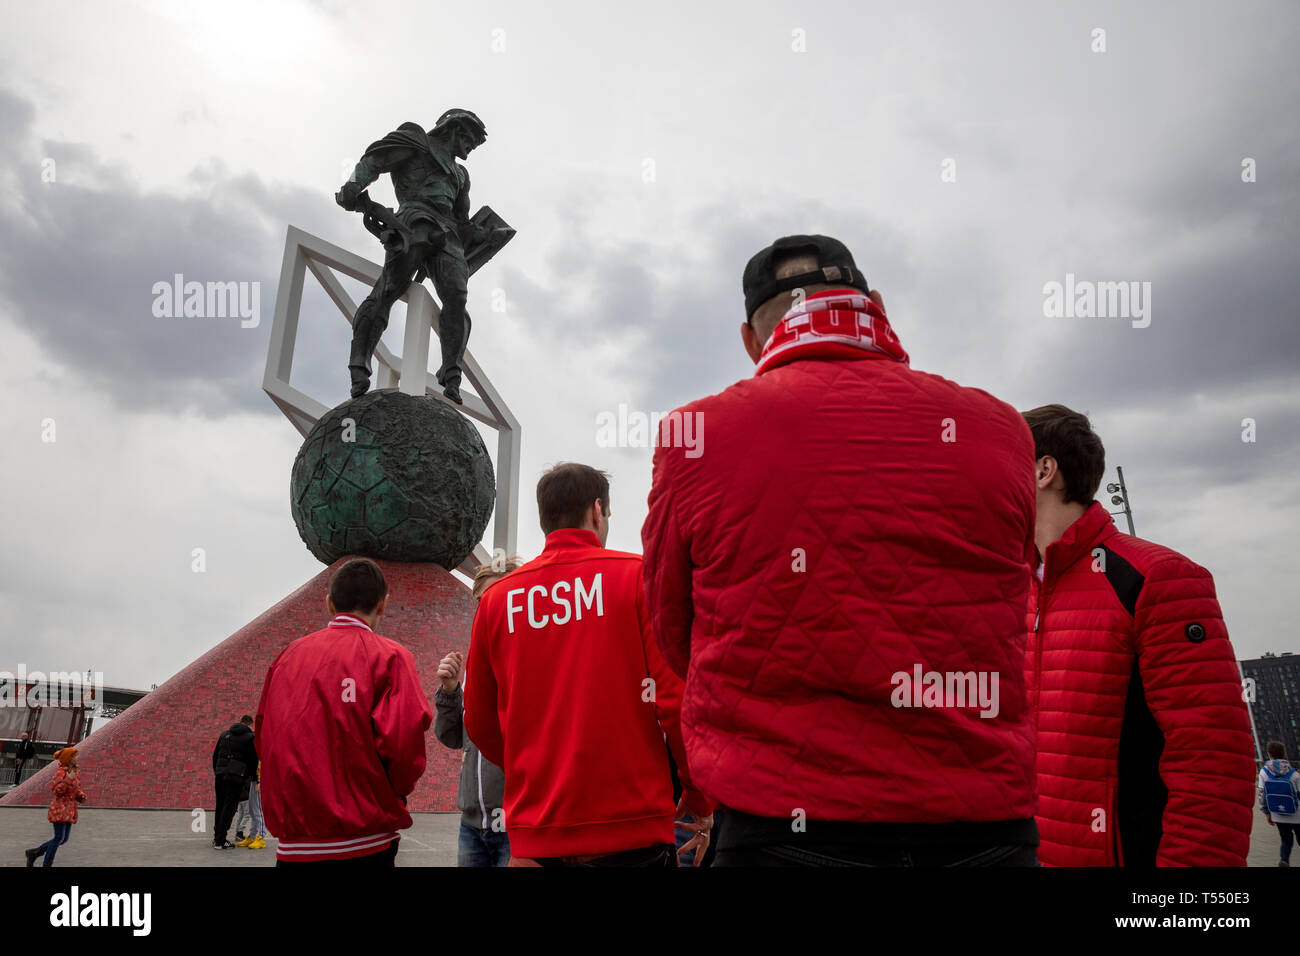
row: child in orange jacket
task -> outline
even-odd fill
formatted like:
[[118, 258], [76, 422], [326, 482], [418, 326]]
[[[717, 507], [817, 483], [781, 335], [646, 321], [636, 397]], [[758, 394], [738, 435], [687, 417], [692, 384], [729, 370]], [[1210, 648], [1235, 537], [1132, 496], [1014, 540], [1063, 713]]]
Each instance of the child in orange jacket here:
[[72, 825], [78, 821], [78, 805], [86, 799], [86, 794], [81, 790], [76, 748], [68, 747], [56, 752], [55, 756], [59, 763], [51, 785], [53, 796], [47, 816], [55, 831], [52, 838], [36, 848], [25, 850], [27, 867], [33, 867], [37, 857], [44, 853], [43, 867], [51, 866], [58, 847], [69, 840]]

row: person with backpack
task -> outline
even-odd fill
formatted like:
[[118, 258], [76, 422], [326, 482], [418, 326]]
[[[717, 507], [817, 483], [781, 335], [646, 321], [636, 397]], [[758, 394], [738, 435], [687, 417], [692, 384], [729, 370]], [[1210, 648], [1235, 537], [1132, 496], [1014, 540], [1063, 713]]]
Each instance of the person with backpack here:
[[1269, 758], [1259, 771], [1257, 786], [1260, 807], [1270, 825], [1278, 829], [1281, 839], [1279, 867], [1289, 867], [1289, 859], [1292, 847], [1300, 830], [1300, 772], [1295, 770], [1286, 758], [1284, 744], [1279, 741], [1270, 741], [1266, 747]]
[[226, 839], [235, 815], [246, 780], [250, 779], [257, 766], [258, 759], [254, 743], [253, 717], [246, 714], [220, 736], [213, 750], [212, 761], [216, 790], [216, 805], [213, 849], [232, 849], [235, 845]]

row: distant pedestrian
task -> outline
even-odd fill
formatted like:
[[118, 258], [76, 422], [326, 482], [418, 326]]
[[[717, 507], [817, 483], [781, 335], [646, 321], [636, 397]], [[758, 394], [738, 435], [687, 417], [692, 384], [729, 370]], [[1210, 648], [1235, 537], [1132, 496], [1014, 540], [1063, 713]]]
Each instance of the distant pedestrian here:
[[256, 773], [250, 785], [249, 798], [249, 807], [252, 819], [250, 837], [246, 848], [255, 850], [265, 848], [265, 827], [261, 804], [260, 779], [260, 761]]
[[251, 823], [251, 814], [249, 809], [250, 793], [252, 778], [246, 778], [241, 788], [234, 826], [235, 830], [235, 847], [245, 847], [252, 842], [251, 828], [249, 833], [245, 835], [244, 828], [245, 822]]
[[[441, 685], [435, 695], [436, 717], [434, 727], [435, 736], [446, 747], [463, 750], [458, 789], [458, 807], [462, 811], [458, 842], [458, 867], [506, 867], [510, 862], [510, 848], [503, 815], [504, 774], [501, 768], [485, 758], [464, 732], [464, 709], [462, 681], [465, 662], [462, 654], [452, 651], [441, 660], [437, 673]], [[511, 558], [498, 567], [487, 563], [476, 570], [472, 591], [473, 598], [479, 600], [488, 587], [521, 565], [521, 559]]]
[[1300, 831], [1300, 771], [1295, 770], [1286, 758], [1284, 744], [1279, 741], [1270, 741], [1265, 748], [1269, 757], [1259, 772], [1257, 786], [1260, 808], [1271, 826], [1276, 826], [1281, 839], [1279, 867], [1289, 867], [1289, 859], [1292, 847]]
[[29, 732], [24, 732], [17, 746], [15, 757], [15, 774], [14, 781], [15, 787], [22, 782], [22, 774], [25, 763], [35, 757], [36, 753], [35, 744], [31, 741]]
[[87, 798], [81, 787], [76, 758], [77, 748], [68, 747], [54, 753], [59, 765], [51, 785], [53, 798], [50, 804], [47, 819], [53, 824], [54, 834], [52, 838], [36, 848], [25, 850], [27, 868], [33, 867], [37, 857], [44, 853], [43, 867], [48, 867], [52, 865], [58, 847], [68, 841], [72, 825], [78, 821], [78, 805]]
[[213, 750], [212, 761], [216, 791], [216, 807], [213, 847], [219, 850], [235, 848], [227, 838], [245, 782], [250, 779], [257, 765], [257, 758], [252, 727], [254, 717], [246, 714], [221, 735]]

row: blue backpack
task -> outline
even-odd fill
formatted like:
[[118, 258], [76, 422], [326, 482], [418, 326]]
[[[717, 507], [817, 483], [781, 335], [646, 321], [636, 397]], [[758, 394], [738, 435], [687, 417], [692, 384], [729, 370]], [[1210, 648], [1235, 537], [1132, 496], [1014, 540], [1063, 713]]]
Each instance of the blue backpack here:
[[1266, 764], [1264, 768], [1266, 778], [1264, 784], [1264, 791], [1265, 803], [1271, 815], [1294, 815], [1297, 811], [1297, 802], [1294, 788], [1291, 781], [1291, 775], [1294, 770], [1283, 776], [1274, 773]]

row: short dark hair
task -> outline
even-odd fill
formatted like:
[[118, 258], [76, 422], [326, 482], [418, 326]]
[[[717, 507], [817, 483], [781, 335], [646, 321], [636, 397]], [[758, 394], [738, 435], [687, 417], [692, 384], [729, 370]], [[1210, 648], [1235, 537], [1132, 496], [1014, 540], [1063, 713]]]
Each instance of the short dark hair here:
[[1274, 740], [1268, 742], [1266, 746], [1266, 750], [1269, 757], [1275, 759], [1283, 759], [1286, 755], [1285, 746], [1283, 742]]
[[541, 530], [548, 535], [556, 529], [580, 527], [587, 511], [596, 500], [602, 501], [604, 515], [609, 515], [609, 475], [585, 464], [561, 462], [545, 472], [538, 481], [536, 492]]
[[252, 716], [246, 714], [240, 717], [240, 723], [251, 726], [255, 722]]
[[1087, 505], [1093, 502], [1105, 471], [1105, 451], [1101, 440], [1093, 430], [1087, 416], [1058, 404], [1038, 407], [1022, 414], [1032, 433], [1035, 447], [1035, 462], [1046, 455], [1055, 459], [1065, 482], [1065, 501]]
[[335, 573], [330, 582], [329, 596], [337, 612], [359, 611], [367, 614], [375, 609], [388, 592], [387, 583], [379, 566], [371, 559], [359, 558], [347, 562]]

